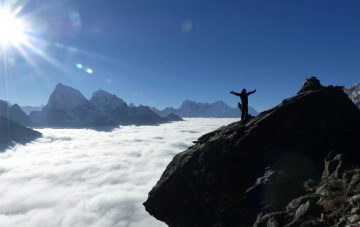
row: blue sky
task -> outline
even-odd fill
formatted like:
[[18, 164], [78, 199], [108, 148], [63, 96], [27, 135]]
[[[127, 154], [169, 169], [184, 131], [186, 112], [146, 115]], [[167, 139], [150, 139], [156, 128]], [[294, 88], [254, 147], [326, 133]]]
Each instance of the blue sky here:
[[[351, 85], [360, 81], [360, 1], [356, 0], [339, 1], [327, 0], [272, 0], [251, 0], [247, 1], [237, 0], [83, 0], [29, 0], [16, 2], [24, 6], [19, 16], [27, 21], [33, 47], [45, 54], [41, 56], [30, 48], [24, 48], [32, 63], [25, 59], [16, 48], [7, 47], [5, 57], [4, 50], [0, 50], [0, 58], [7, 66], [5, 72], [4, 63], [0, 65], [0, 98], [24, 105], [34, 105], [45, 104], [56, 83], [61, 82], [78, 89], [88, 98], [93, 91], [101, 88], [115, 94], [128, 102], [159, 107], [172, 106], [178, 107], [184, 99], [212, 102], [220, 99], [234, 106], [238, 100], [229, 94], [229, 90], [252, 89], [256, 88], [258, 92], [250, 98], [250, 104], [259, 110], [269, 108], [297, 92], [305, 78], [311, 75], [317, 75], [324, 84]], [[86, 67], [92, 69], [92, 74], [85, 72]], [[76, 68], [76, 64], [81, 64], [83, 69]]]

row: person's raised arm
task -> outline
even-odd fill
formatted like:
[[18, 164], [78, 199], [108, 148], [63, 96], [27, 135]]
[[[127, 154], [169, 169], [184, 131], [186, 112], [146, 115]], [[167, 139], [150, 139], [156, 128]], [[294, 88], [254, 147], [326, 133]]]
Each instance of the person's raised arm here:
[[240, 96], [240, 93], [237, 93], [233, 91], [230, 92], [230, 93], [237, 96]]
[[247, 95], [250, 95], [256, 92], [256, 88], [255, 90], [247, 93]]

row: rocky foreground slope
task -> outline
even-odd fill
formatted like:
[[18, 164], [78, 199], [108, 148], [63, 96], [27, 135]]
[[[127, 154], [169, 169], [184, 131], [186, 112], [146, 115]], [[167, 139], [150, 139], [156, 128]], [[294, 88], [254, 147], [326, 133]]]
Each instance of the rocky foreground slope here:
[[172, 227], [198, 227], [275, 226], [335, 226], [339, 223], [355, 223], [360, 220], [357, 207], [360, 196], [360, 170], [353, 166], [360, 166], [360, 111], [343, 91], [341, 87], [325, 87], [307, 82], [297, 95], [285, 100], [278, 106], [262, 113], [246, 123], [236, 122], [200, 137], [194, 146], [174, 157], [153, 189], [144, 205], [150, 214]]

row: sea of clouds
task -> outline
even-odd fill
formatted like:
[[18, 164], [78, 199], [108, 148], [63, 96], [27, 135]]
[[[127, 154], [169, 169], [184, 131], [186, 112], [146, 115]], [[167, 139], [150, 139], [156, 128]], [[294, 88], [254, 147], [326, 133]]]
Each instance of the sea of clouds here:
[[238, 119], [203, 119], [199, 118], [156, 126], [129, 126], [117, 128], [111, 131], [99, 131], [88, 129], [40, 129], [44, 137], [26, 145], [19, 145], [0, 153], [0, 227], [7, 227], [111, 227], [160, 227], [165, 225], [149, 215], [144, 209], [142, 203], [147, 199], [147, 194], [155, 184], [163, 171], [174, 155], [187, 149], [198, 137], [219, 127], [233, 122]]

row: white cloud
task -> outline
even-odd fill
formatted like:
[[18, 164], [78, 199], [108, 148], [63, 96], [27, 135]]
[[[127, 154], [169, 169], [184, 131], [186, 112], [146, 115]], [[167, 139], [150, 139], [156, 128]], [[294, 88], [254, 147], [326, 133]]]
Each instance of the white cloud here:
[[105, 132], [82, 129], [41, 129], [44, 137], [24, 146], [18, 146], [0, 154], [0, 222], [2, 227], [18, 226], [23, 227], [89, 227], [106, 227], [110, 226], [121, 227], [157, 227], [165, 225], [148, 215], [141, 204], [147, 199], [147, 194], [159, 178], [161, 174], [174, 155], [186, 149], [197, 138], [205, 133], [232, 122], [237, 119], [187, 119], [186, 121], [154, 126], [127, 126], [116, 129], [111, 132]]

